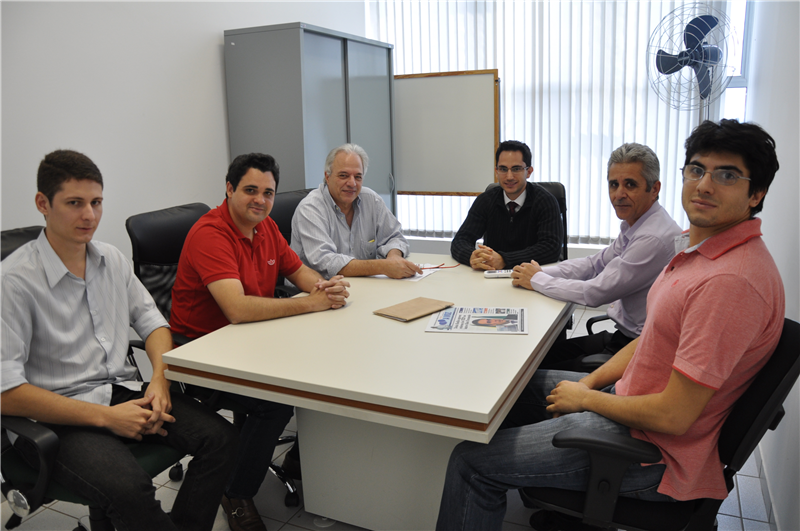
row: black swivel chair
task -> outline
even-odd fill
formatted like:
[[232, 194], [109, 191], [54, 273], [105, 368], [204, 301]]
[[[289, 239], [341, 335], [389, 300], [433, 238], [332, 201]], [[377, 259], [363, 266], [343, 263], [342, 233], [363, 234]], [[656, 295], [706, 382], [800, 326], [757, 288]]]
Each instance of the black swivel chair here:
[[40, 226], [32, 226], [28, 227], [7, 230], [0, 232], [0, 244], [1, 248], [0, 261], [4, 259], [27, 242], [37, 239], [39, 235], [44, 227]]
[[[568, 240], [567, 217], [567, 202], [565, 188], [561, 182], [554, 181], [548, 182], [540, 182], [536, 183], [542, 187], [557, 199], [563, 226], [563, 237], [561, 257], [562, 261], [568, 259]], [[494, 181], [486, 187], [485, 192], [500, 185]]]
[[[559, 489], [527, 488], [519, 490], [525, 505], [558, 512], [589, 525], [639, 531], [716, 530], [716, 515], [723, 500], [703, 499], [681, 502], [656, 502], [642, 501], [618, 496], [621, 479], [630, 463], [657, 463], [662, 457], [656, 446], [643, 441], [590, 430], [574, 429], [557, 433], [552, 442], [557, 447], [581, 448], [589, 451], [592, 466], [587, 493]], [[733, 477], [742, 467], [768, 429], [774, 430], [784, 415], [782, 404], [800, 375], [800, 324], [786, 318], [780, 341], [774, 353], [748, 389], [736, 402], [721, 431], [718, 448], [728, 492], [734, 487]]]
[[[22, 417], [2, 416], [0, 422], [2, 426], [2, 457], [0, 461], [2, 472], [2, 492], [8, 500], [9, 506], [14, 513], [5, 525], [5, 529], [13, 529], [21, 523], [22, 518], [36, 511], [45, 503], [60, 500], [89, 506], [91, 531], [113, 531], [112, 524], [100, 507], [92, 506], [91, 502], [51, 479], [59, 444], [58, 438], [55, 433], [40, 423]], [[181, 459], [185, 454], [170, 447], [132, 441], [128, 446], [144, 470], [153, 478]], [[22, 245], [37, 238], [42, 230], [41, 225], [4, 231], [0, 235], [2, 242], [2, 260]], [[38, 470], [30, 466], [17, 449], [23, 446], [34, 450], [39, 457]], [[135, 365], [132, 349], [128, 351], [128, 361]], [[17, 435], [16, 441], [12, 444], [7, 432]], [[84, 530], [83, 526], [79, 524], [75, 531]]]
[[563, 225], [563, 247], [561, 260], [568, 260], [568, 240], [567, 217], [567, 201], [565, 188], [562, 182], [552, 181], [550, 182], [539, 182], [537, 183], [554, 196], [558, 202]]
[[[291, 245], [292, 219], [295, 211], [300, 202], [314, 189], [299, 190], [282, 192], [276, 194], [270, 216], [276, 223], [280, 232], [287, 242]], [[279, 277], [276, 284], [275, 298], [287, 298], [297, 294], [301, 291], [295, 287], [284, 284], [285, 278]]]
[[[172, 287], [176, 277], [178, 264], [186, 236], [197, 220], [210, 210], [206, 204], [194, 203], [136, 215], [126, 219], [126, 228], [131, 240], [134, 272], [151, 294], [163, 315], [169, 320], [172, 301]], [[226, 409], [233, 412], [235, 425], [240, 428], [244, 422], [246, 414], [238, 404], [228, 400], [218, 392], [203, 393], [194, 396], [216, 410]], [[287, 491], [285, 502], [286, 506], [299, 506], [299, 495], [292, 479], [277, 465], [272, 464], [269, 469], [284, 485]], [[192, 340], [180, 334], [173, 333], [173, 340], [176, 345], [183, 345]], [[170, 471], [170, 478], [179, 479], [182, 475], [182, 469], [179, 462]], [[295, 441], [294, 437], [281, 437], [278, 444], [285, 444]]]

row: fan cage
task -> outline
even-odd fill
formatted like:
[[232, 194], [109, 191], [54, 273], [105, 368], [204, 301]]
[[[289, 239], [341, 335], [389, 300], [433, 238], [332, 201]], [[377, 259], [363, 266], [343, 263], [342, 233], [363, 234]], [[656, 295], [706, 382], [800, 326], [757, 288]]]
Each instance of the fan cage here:
[[[692, 111], [706, 107], [719, 98], [727, 87], [735, 70], [728, 62], [729, 40], [734, 37], [729, 18], [724, 12], [707, 4], [694, 3], [683, 5], [666, 15], [652, 33], [647, 50], [647, 72], [650, 85], [660, 99], [676, 110]], [[703, 15], [712, 15], [720, 21], [706, 36], [702, 43], [718, 46], [720, 53], [720, 60], [716, 65], [708, 64], [709, 72], [712, 77], [711, 92], [706, 99], [701, 98], [694, 70], [687, 66], [672, 74], [661, 74], [656, 67], [656, 57], [659, 50], [675, 55], [685, 50], [684, 37], [684, 30], [693, 19]]]

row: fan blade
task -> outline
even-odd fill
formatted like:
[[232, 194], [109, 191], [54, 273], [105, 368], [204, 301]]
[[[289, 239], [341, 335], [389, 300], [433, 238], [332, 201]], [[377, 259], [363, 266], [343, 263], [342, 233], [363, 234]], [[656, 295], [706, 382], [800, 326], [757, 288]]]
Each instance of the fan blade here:
[[710, 95], [712, 83], [711, 75], [712, 71], [705, 64], [699, 63], [694, 63], [690, 66], [694, 69], [698, 84], [698, 88], [701, 99], [706, 99]]
[[675, 55], [672, 55], [662, 50], [658, 50], [656, 60], [656, 66], [658, 71], [662, 74], [671, 74], [681, 69], [684, 65], [679, 61], [679, 57]]
[[684, 31], [684, 42], [688, 51], [691, 51], [698, 46], [712, 29], [717, 26], [719, 20], [715, 17], [711, 15], [702, 15], [691, 20]]

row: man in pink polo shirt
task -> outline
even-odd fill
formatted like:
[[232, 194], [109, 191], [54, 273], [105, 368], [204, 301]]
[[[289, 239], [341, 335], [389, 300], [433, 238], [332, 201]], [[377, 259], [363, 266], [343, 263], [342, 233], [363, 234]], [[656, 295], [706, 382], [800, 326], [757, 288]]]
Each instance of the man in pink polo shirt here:
[[718, 434], [728, 413], [773, 352], [781, 333], [784, 314], [784, 292], [779, 273], [760, 235], [760, 220], [753, 216], [762, 209], [764, 198], [778, 168], [774, 139], [757, 125], [723, 119], [719, 124], [707, 121], [696, 128], [686, 142], [682, 203], [692, 226], [676, 240], [677, 253], [654, 283], [647, 298], [647, 318], [641, 336], [619, 351], [611, 360], [590, 374], [561, 371], [538, 371], [530, 382], [526, 399], [532, 424], [499, 431], [488, 445], [466, 442], [456, 447], [450, 458], [437, 529], [500, 529], [506, 506], [506, 489], [530, 486], [585, 490], [588, 478], [588, 454], [580, 450], [555, 448], [550, 444], [554, 433], [574, 427], [599, 429], [650, 441], [661, 449], [663, 462], [650, 466], [631, 466], [623, 479], [621, 495], [656, 501], [726, 498], [727, 494], [717, 451]]

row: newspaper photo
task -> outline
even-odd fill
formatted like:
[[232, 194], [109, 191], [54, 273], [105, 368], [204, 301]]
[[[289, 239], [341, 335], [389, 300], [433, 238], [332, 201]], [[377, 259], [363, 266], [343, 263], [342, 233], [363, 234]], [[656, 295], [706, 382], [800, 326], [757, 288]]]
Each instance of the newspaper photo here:
[[527, 310], [522, 308], [470, 307], [451, 307], [432, 315], [427, 325], [426, 332], [441, 332], [499, 334], [528, 334]]

